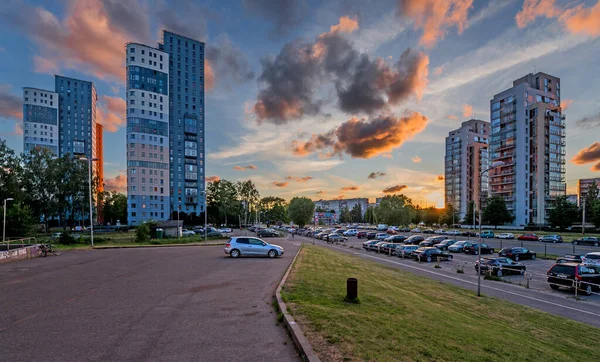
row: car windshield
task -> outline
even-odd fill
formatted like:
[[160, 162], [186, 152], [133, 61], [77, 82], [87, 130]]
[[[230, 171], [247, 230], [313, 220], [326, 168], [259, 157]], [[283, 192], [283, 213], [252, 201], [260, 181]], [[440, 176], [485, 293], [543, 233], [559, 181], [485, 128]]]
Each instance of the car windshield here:
[[465, 242], [467, 241], [458, 241], [458, 242], [453, 245], [456, 246], [462, 246], [467, 243]]

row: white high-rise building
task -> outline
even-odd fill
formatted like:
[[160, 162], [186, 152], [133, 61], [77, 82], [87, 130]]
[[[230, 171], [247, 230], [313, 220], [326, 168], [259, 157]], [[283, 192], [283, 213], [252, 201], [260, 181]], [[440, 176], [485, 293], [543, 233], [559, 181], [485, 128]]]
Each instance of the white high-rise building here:
[[51, 91], [28, 87], [23, 88], [23, 132], [24, 152], [28, 152], [37, 147], [48, 149], [54, 157], [59, 155], [59, 127], [58, 118], [59, 98], [57, 93]]
[[491, 113], [490, 163], [501, 161], [506, 162], [503, 166], [490, 172], [490, 186], [492, 196], [503, 196], [508, 209], [516, 216], [512, 225], [523, 226], [530, 224], [545, 225], [556, 196], [566, 195], [565, 159], [566, 149], [565, 119], [560, 104], [560, 78], [539, 72], [535, 74], [529, 74], [513, 82], [513, 87], [494, 96], [490, 103]]
[[[480, 171], [487, 169], [489, 158], [488, 152], [489, 128], [489, 122], [476, 119], [472, 119], [462, 123], [460, 128], [450, 132], [446, 140], [445, 163], [445, 206], [451, 204], [458, 213], [461, 220], [465, 217], [469, 203], [475, 200], [475, 205], [479, 205], [480, 189], [483, 193], [482, 203], [484, 202], [488, 191], [488, 177], [485, 173], [480, 181]], [[470, 224], [472, 220], [465, 220], [465, 224]]]

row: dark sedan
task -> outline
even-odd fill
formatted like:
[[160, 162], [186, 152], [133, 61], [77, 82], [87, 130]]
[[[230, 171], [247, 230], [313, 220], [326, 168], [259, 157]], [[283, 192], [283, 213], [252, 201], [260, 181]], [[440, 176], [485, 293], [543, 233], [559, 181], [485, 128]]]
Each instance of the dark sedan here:
[[377, 235], [377, 233], [375, 232], [368, 232], [366, 236], [367, 239], [369, 240], [376, 239]]
[[527, 234], [519, 235], [518, 240], [531, 241], [538, 241], [539, 239], [539, 237], [535, 234], [529, 233]]
[[560, 257], [556, 259], [556, 263], [582, 263], [582, 261], [585, 255], [571, 254], [566, 254], [562, 257]]
[[594, 246], [596, 247], [600, 245], [600, 239], [596, 237], [582, 237], [584, 238], [573, 240], [573, 242], [572, 243], [576, 245], [587, 245]]
[[439, 258], [442, 260], [449, 260], [453, 259], [453, 256], [447, 252], [439, 250], [438, 248], [432, 247], [423, 247], [418, 249], [413, 253], [411, 255], [413, 259], [420, 261], [424, 261], [428, 262], [435, 261]]
[[448, 250], [449, 247], [457, 242], [456, 240], [451, 239], [447, 239], [440, 242], [441, 243], [434, 244], [434, 248], [435, 247], [441, 250]]
[[461, 233], [461, 236], [473, 237], [477, 236], [477, 233], [474, 231], [465, 231]]
[[389, 243], [385, 243], [387, 244], [383, 244], [381, 248], [381, 252], [390, 255], [396, 255], [395, 251], [399, 244]]
[[362, 248], [368, 251], [370, 250], [370, 246], [379, 242], [380, 241], [374, 240], [370, 240], [372, 241], [367, 241], [362, 243]]
[[278, 237], [279, 235], [275, 230], [267, 229], [262, 229], [257, 232], [257, 236], [260, 237]]
[[434, 234], [434, 230], [432, 229], [426, 229], [422, 231], [424, 232], [422, 233], [427, 234]]
[[422, 241], [424, 240], [424, 237], [420, 235], [414, 235], [409, 237], [403, 242], [406, 244], [417, 245]]
[[480, 245], [477, 243], [473, 243], [469, 242], [464, 245], [463, 250], [465, 254], [471, 254], [478, 255], [479, 253], [479, 248], [481, 248], [481, 254], [493, 254], [495, 249], [488, 245], [483, 243]]
[[407, 238], [406, 236], [400, 235], [393, 235], [384, 240], [391, 243], [404, 243]]
[[516, 261], [527, 259], [535, 260], [537, 256], [536, 253], [525, 248], [521, 247], [510, 247], [501, 249], [498, 255], [502, 257], [507, 257], [512, 259]]
[[341, 235], [337, 233], [332, 233], [328, 235], [327, 239], [327, 243], [344, 242], [346, 242], [348, 239], [342, 235]]
[[432, 246], [441, 242], [444, 240], [448, 239], [447, 238], [446, 236], [431, 236], [433, 237], [429, 237], [423, 241], [419, 243], [419, 246], [424, 247], [432, 247]]
[[[497, 258], [486, 258], [482, 259], [481, 264], [481, 273], [489, 273], [498, 277], [502, 277], [503, 275], [514, 274], [522, 274], [526, 271], [526, 267], [524, 264], [514, 261], [509, 258], [503, 257], [499, 257]], [[479, 267], [479, 263], [480, 262], [476, 261], [475, 266], [475, 270], [477, 271]]]

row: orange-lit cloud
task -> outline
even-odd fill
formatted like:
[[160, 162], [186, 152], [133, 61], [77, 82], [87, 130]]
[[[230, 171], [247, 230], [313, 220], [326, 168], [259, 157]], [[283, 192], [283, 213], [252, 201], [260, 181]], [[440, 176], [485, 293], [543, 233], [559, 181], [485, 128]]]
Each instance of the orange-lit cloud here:
[[240, 166], [237, 165], [233, 167], [233, 169], [239, 171], [254, 170], [258, 169], [258, 167], [254, 165]]
[[340, 32], [347, 33], [351, 33], [359, 29], [358, 19], [356, 17], [352, 18], [351, 18], [347, 16], [343, 16], [339, 18], [339, 23], [336, 25], [331, 26], [330, 31], [330, 33]]
[[472, 106], [467, 104], [463, 104], [463, 116], [466, 118], [472, 117], [473, 115], [473, 108]]
[[313, 134], [310, 140], [306, 142], [298, 141], [293, 141], [292, 150], [295, 155], [301, 156], [327, 149], [332, 149], [323, 156], [328, 157], [345, 153], [354, 158], [369, 158], [388, 153], [399, 147], [406, 141], [411, 139], [417, 134], [425, 129], [428, 119], [424, 116], [417, 112], [407, 113], [404, 117], [382, 116], [368, 120], [353, 118], [342, 124], [336, 129], [323, 134]]
[[572, 105], [573, 101], [572, 99], [565, 99], [561, 100], [560, 106], [562, 109], [562, 111], [564, 111], [566, 110]]
[[127, 177], [124, 175], [117, 175], [116, 177], [112, 178], [106, 178], [104, 181], [104, 187], [105, 191], [112, 191], [124, 193], [127, 191]]
[[359, 187], [357, 186], [349, 186], [345, 187], [343, 187], [342, 186], [341, 191], [355, 191], [359, 190]]
[[210, 62], [207, 59], [205, 62], [204, 76], [205, 78], [205, 86], [207, 90], [210, 90], [214, 88], [215, 84], [215, 75], [212, 67]]
[[473, 0], [399, 0], [399, 14], [413, 19], [415, 28], [423, 30], [423, 34], [420, 40], [420, 44], [429, 47], [433, 47], [439, 39], [443, 39], [448, 28], [456, 26], [460, 35], [467, 26], [468, 13], [473, 4]]
[[11, 92], [11, 86], [9, 85], [0, 84], [0, 118], [6, 118], [16, 120], [22, 120], [23, 116], [23, 108], [22, 101], [21, 97], [16, 95]]
[[438, 181], [442, 181], [446, 178], [442, 175], [438, 175], [436, 179]]
[[525, 0], [522, 8], [519, 13], [515, 17], [516, 23], [519, 28], [523, 28], [533, 21], [538, 17], [554, 18], [561, 14], [561, 10], [555, 6], [555, 0]]
[[220, 177], [218, 176], [209, 176], [205, 178], [205, 181], [208, 182], [212, 182], [219, 181], [220, 179]]
[[458, 117], [452, 114], [450, 114], [446, 117], [449, 119], [453, 120], [457, 120], [458, 118]]
[[297, 177], [289, 176], [285, 178], [286, 180], [291, 181], [293, 180], [297, 182], [303, 183], [309, 181], [313, 179], [313, 177], [309, 176], [301, 177]]
[[103, 95], [101, 101], [97, 109], [98, 122], [102, 124], [107, 132], [116, 132], [118, 129], [126, 124], [126, 101], [120, 97], [104, 96]]
[[412, 159], [412, 162], [415, 163], [420, 163], [422, 160], [422, 158], [418, 156], [414, 156]]
[[406, 185], [393, 185], [395, 186], [388, 187], [381, 191], [384, 193], [397, 193], [409, 187]]
[[15, 123], [13, 134], [18, 136], [22, 136], [23, 135], [23, 131], [22, 124], [18, 123], [16, 125]]
[[437, 76], [441, 75], [443, 72], [443, 67], [441, 66], [434, 68], [434, 74]]
[[578, 34], [584, 34], [596, 37], [600, 35], [600, 0], [595, 5], [590, 8], [585, 8], [584, 5], [579, 5], [573, 8], [566, 10], [560, 18], [571, 33]]
[[375, 179], [379, 177], [382, 177], [386, 175], [386, 173], [377, 171], [376, 172], [372, 172], [368, 175], [368, 179]]
[[319, 191], [318, 191], [314, 194], [321, 195], [326, 194], [324, 193], [326, 192], [321, 190]]
[[596, 164], [592, 166], [591, 171], [600, 171], [600, 142], [596, 142], [588, 147], [581, 150], [572, 158], [571, 162], [577, 165], [592, 163], [596, 162]]
[[272, 185], [276, 187], [283, 188], [283, 187], [287, 187], [289, 183], [287, 182], [273, 182]]
[[344, 199], [346, 195], [342, 194], [341, 195], [337, 195], [339, 196], [333, 198], [333, 200], [342, 200]]

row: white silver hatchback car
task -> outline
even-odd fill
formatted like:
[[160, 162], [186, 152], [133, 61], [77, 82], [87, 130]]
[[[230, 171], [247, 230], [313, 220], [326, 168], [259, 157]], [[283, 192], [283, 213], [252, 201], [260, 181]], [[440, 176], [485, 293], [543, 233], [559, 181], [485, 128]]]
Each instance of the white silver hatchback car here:
[[274, 244], [270, 244], [258, 238], [252, 237], [232, 237], [225, 246], [224, 251], [233, 258], [236, 258], [240, 256], [266, 256], [273, 258], [284, 255], [284, 249], [280, 246]]

